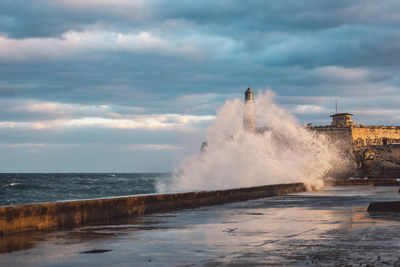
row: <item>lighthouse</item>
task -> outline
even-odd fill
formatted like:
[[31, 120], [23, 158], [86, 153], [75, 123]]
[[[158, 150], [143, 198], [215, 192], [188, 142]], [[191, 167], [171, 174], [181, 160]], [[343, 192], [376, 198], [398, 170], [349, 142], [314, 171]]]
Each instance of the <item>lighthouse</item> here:
[[244, 108], [243, 121], [244, 129], [250, 132], [255, 132], [255, 110], [253, 97], [253, 93], [250, 87], [245, 92], [245, 101]]

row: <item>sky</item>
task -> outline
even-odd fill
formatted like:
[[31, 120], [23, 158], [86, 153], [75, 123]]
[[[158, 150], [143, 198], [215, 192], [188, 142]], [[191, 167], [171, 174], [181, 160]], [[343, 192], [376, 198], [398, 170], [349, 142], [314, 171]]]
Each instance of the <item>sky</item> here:
[[363, 125], [400, 125], [400, 82], [399, 78], [400, 48], [400, 3], [395, 0], [373, 1], [369, 0], [337, 1], [308, 0], [304, 1], [272, 0], [239, 1], [129, 0], [1, 0], [0, 5], [0, 172], [171, 172], [188, 155], [199, 151], [201, 141], [206, 139], [206, 127], [214, 121], [216, 112], [226, 100], [242, 97], [246, 87], [252, 87], [256, 93], [271, 88], [275, 93], [277, 102], [286, 108], [298, 119], [300, 124], [310, 122], [315, 125], [329, 124], [337, 98], [339, 112], [353, 112], [355, 122], [359, 123], [360, 96], [362, 96]]

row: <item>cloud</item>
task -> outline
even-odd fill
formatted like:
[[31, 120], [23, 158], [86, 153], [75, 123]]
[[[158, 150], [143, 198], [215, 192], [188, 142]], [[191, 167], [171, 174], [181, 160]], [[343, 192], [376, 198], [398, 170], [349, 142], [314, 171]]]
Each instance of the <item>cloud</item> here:
[[77, 119], [73, 119], [63, 123], [61, 125], [56, 123], [51, 123], [48, 127], [95, 127], [104, 128], [127, 129], [136, 129], [159, 130], [169, 130], [173, 129], [180, 130], [188, 130], [184, 125], [169, 121], [165, 119], [164, 115], [158, 116], [154, 115], [152, 116], [140, 117], [133, 119], [114, 119], [94, 117], [86, 117]]
[[[136, 155], [157, 152], [145, 146], [150, 144], [183, 147], [182, 154], [187, 147], [178, 142], [195, 135], [201, 142], [201, 133], [214, 118], [216, 110], [227, 100], [242, 98], [244, 89], [251, 86], [257, 92], [268, 87], [276, 92], [278, 101], [298, 116], [300, 121], [324, 124], [329, 123], [329, 116], [334, 108], [334, 100], [338, 98], [340, 110], [357, 113], [361, 94], [366, 112], [366, 123], [396, 124], [398, 100], [400, 93], [400, 26], [400, 4], [394, 0], [375, 1], [371, 0], [339, 1], [244, 1], [159, 1], [96, 0], [80, 1], [55, 0], [7, 1], [0, 1], [0, 139], [7, 143], [80, 144], [82, 153], [112, 149], [101, 144], [112, 144], [118, 147], [113, 150], [118, 159], [118, 152]], [[131, 150], [125, 149], [133, 142], [144, 147]], [[79, 153], [60, 146], [58, 152]], [[177, 150], [157, 150], [160, 154]], [[23, 157], [16, 152], [14, 160]]]
[[63, 34], [61, 38], [37, 38], [15, 39], [0, 36], [0, 59], [8, 61], [44, 60], [62, 58], [94, 51], [111, 51], [142, 52], [146, 53], [150, 52], [180, 54], [187, 54], [193, 52], [193, 47], [179, 46], [174, 45], [167, 41], [157, 37], [150, 33], [143, 31], [136, 34], [126, 34], [115, 32], [107, 32], [103, 31], [97, 32], [77, 32], [71, 31]]
[[[117, 113], [121, 108], [107, 105], [87, 105], [71, 104], [43, 101], [18, 99], [12, 100], [0, 99], [3, 120], [0, 116], [0, 128], [12, 128], [42, 130], [47, 129], [63, 129], [89, 127], [102, 128], [125, 129], [167, 130], [185, 131], [189, 131], [197, 124], [214, 120], [216, 116], [208, 115], [202, 115], [164, 114], [136, 114], [137, 109], [133, 108], [122, 109], [132, 113]], [[8, 120], [14, 117], [14, 121]]]
[[[399, 30], [386, 26], [400, 23], [398, 12], [399, 7], [391, 1], [378, 5], [372, 1], [356, 1], [351, 4], [341, 1], [335, 4], [319, 3], [314, 1], [294, 5], [286, 0], [279, 3], [265, 3], [257, 1], [247, 5], [243, 13], [244, 4], [239, 2], [211, 4], [209, 1], [199, 4], [175, 1], [174, 9], [158, 1], [131, 3], [120, 1], [114, 3], [107, 1], [92, 1], [76, 4], [72, 1], [56, 1], [50, 5], [38, 0], [38, 5], [28, 12], [37, 12], [31, 16], [43, 20], [42, 27], [55, 24], [49, 23], [45, 19], [59, 13], [65, 19], [58, 22], [63, 25], [80, 25], [80, 27], [72, 26], [68, 29], [62, 28], [57, 36], [47, 35], [35, 37], [31, 36], [14, 38], [12, 29], [6, 30], [0, 41], [3, 52], [0, 57], [9, 60], [26, 60], [31, 57], [56, 59], [90, 51], [122, 51], [140, 53], [153, 52], [176, 55], [209, 56], [242, 62], [248, 59], [272, 66], [285, 64], [290, 65], [322, 66], [333, 65], [359, 66], [363, 64], [392, 65], [396, 63], [399, 50], [397, 39], [393, 33]], [[5, 6], [4, 10], [9, 11], [4, 19], [8, 24], [17, 25], [16, 20], [26, 23], [29, 16], [22, 18], [16, 13], [18, 9]], [[126, 12], [134, 17], [138, 14], [145, 14], [140, 22], [131, 20], [119, 15]], [[53, 10], [40, 16], [38, 7]], [[104, 12], [94, 21], [90, 20], [99, 11]], [[385, 41], [385, 49], [381, 49], [380, 43]], [[115, 15], [111, 17], [105, 15], [106, 11]], [[75, 11], [79, 11], [79, 15], [72, 15]], [[222, 11], [226, 16], [219, 16]], [[33, 25], [26, 24], [27, 29]]]
[[34, 143], [16, 143], [12, 144], [13, 143], [9, 144], [0, 144], [1, 146], [11, 148], [39, 148], [43, 147], [48, 144]]
[[324, 110], [325, 109], [319, 106], [313, 105], [296, 105], [296, 106], [293, 110], [294, 113], [297, 114], [308, 114], [317, 113], [321, 114]]
[[[60, 120], [85, 116], [97, 116], [114, 117], [119, 115], [114, 113], [109, 105], [87, 105], [67, 103], [63, 103], [51, 101], [45, 101], [30, 99], [20, 99], [14, 98], [10, 99], [4, 98], [0, 98], [0, 121], [11, 120], [16, 122], [21, 121]], [[135, 110], [133, 106], [131, 110]]]
[[[308, 67], [328, 66], [328, 65], [352, 67], [365, 66], [374, 66], [396, 65], [397, 57], [400, 47], [395, 36], [398, 35], [397, 30], [390, 30], [384, 27], [378, 27], [363, 25], [355, 25], [353, 26], [345, 25], [337, 28], [326, 29], [316, 32], [312, 32], [300, 34], [284, 33], [278, 33], [262, 40], [263, 47], [254, 52], [258, 54], [259, 61], [270, 66], [283, 66], [294, 65]], [[382, 42], [386, 44], [382, 48]]]
[[41, 152], [44, 147], [48, 146], [48, 144], [44, 144], [28, 143], [23, 143], [5, 144], [1, 144], [0, 142], [0, 147], [1, 147], [8, 150], [13, 149], [21, 150], [30, 153], [37, 153]]
[[56, 0], [52, 2], [54, 3], [64, 7], [67, 7], [75, 9], [85, 8], [102, 7], [111, 8], [109, 7], [114, 7], [122, 9], [129, 8], [139, 9], [144, 7], [145, 1], [139, 0], [135, 1], [123, 0], [89, 0], [85, 1], [73, 0]]
[[151, 144], [134, 144], [136, 145], [132, 145], [128, 146], [128, 149], [133, 150], [152, 150], [156, 151], [163, 150], [181, 150], [182, 148], [178, 146], [175, 146], [167, 144], [163, 145]]
[[0, 122], [0, 128], [8, 128], [31, 129], [37, 130], [52, 129], [80, 128], [85, 127], [105, 128], [122, 129], [135, 129], [158, 130], [173, 130], [186, 132], [191, 131], [194, 124], [205, 121], [210, 121], [214, 119], [214, 116], [191, 116], [172, 114], [168, 114], [169, 119], [165, 119], [165, 115], [159, 115], [154, 115], [140, 116], [138, 117], [132, 116], [132, 119], [114, 119], [95, 117], [85, 117], [77, 119], [54, 120], [50, 121], [32, 122]]
[[387, 74], [379, 73], [360, 68], [347, 68], [336, 66], [328, 66], [324, 67], [320, 67], [313, 70], [316, 77], [319, 77], [320, 80], [324, 80], [326, 82], [346, 84], [365, 83], [370, 82], [374, 82], [379, 81], [383, 79], [390, 78]]
[[215, 116], [197, 116], [191, 115], [169, 114], [147, 114], [145, 115], [130, 115], [125, 119], [116, 119], [93, 117], [87, 117], [76, 119], [74, 119], [61, 123], [50, 124], [51, 127], [55, 127], [59, 126], [64, 127], [66, 126], [71, 127], [97, 127], [104, 128], [127, 129], [136, 129], [159, 130], [166, 130], [189, 131], [193, 125], [204, 121], [211, 121], [215, 119]]

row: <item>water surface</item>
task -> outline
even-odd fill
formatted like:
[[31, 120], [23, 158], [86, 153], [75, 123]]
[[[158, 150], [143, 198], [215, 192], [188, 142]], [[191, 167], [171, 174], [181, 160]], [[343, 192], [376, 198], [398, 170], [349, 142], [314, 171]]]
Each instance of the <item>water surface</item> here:
[[156, 193], [155, 185], [157, 181], [169, 181], [172, 175], [168, 173], [25, 173], [21, 174], [9, 173], [0, 173], [0, 206], [5, 205], [9, 205], [70, 200], [130, 195], [139, 194]]

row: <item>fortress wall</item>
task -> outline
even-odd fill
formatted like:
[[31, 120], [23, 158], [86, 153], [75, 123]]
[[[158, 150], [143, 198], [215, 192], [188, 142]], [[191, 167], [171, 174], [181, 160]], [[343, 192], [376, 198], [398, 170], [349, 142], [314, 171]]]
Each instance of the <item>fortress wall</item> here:
[[315, 126], [310, 128], [310, 130], [316, 131], [318, 133], [326, 135], [327, 137], [331, 142], [348, 149], [348, 150], [352, 150], [353, 146], [353, 141], [352, 137], [351, 128], [347, 127], [342, 127], [320, 126]]
[[307, 123], [306, 128], [319, 133], [326, 135], [331, 143], [340, 148], [344, 149], [345, 155], [349, 160], [349, 173], [337, 174], [335, 169], [328, 174], [333, 177], [355, 177], [385, 178], [400, 177], [400, 126], [370, 126], [356, 125], [350, 120], [351, 114], [345, 113], [331, 115], [333, 120], [331, 125], [323, 126], [312, 126]]
[[400, 143], [400, 127], [390, 126], [354, 126], [352, 130], [352, 136], [356, 147], [360, 147], [368, 145], [384, 145], [383, 138], [389, 139], [386, 144]]
[[292, 184], [283, 184], [226, 190], [165, 194], [140, 195], [136, 196], [70, 201], [0, 207], [0, 236], [4, 234], [33, 230], [44, 230], [61, 228], [66, 227], [75, 227], [87, 224], [100, 223], [105, 224], [115, 222], [127, 217], [154, 213], [165, 212], [211, 205], [248, 200], [306, 191], [306, 186], [302, 183], [294, 183]]
[[386, 144], [400, 144], [400, 127], [390, 126], [357, 126], [359, 125], [351, 127], [339, 127], [323, 126], [313, 127], [309, 128], [320, 133], [324, 133], [332, 142], [340, 141], [346, 143], [346, 145], [353, 145], [357, 148], [369, 145], [369, 146], [384, 145], [384, 139], [388, 139]]
[[314, 126], [309, 129], [317, 132], [326, 134], [332, 141], [343, 140], [349, 139], [353, 141], [356, 146], [377, 145], [383, 145], [383, 138], [389, 139], [387, 144], [400, 144], [400, 127], [396, 126], [357, 126], [359, 125], [351, 127], [342, 127], [320, 126]]
[[391, 148], [391, 157], [393, 161], [400, 161], [399, 158], [400, 160], [400, 145], [392, 145]]

